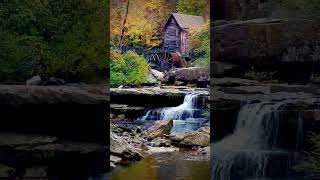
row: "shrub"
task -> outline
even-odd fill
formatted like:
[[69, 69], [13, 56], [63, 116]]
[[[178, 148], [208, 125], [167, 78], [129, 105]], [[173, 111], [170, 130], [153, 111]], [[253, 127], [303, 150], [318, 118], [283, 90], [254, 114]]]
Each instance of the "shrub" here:
[[195, 58], [195, 64], [199, 66], [209, 66], [210, 62], [210, 32], [209, 25], [207, 25], [203, 27], [192, 32], [191, 31], [190, 45], [189, 49], [191, 54], [192, 54], [193, 58]]
[[111, 59], [110, 68], [111, 73], [110, 76], [110, 83], [112, 87], [118, 86], [121, 85], [140, 85], [145, 82], [147, 75], [149, 71], [149, 65], [147, 61], [144, 57], [137, 55], [135, 52], [131, 51], [126, 52], [128, 53], [121, 54], [115, 50], [111, 50], [110, 59]]

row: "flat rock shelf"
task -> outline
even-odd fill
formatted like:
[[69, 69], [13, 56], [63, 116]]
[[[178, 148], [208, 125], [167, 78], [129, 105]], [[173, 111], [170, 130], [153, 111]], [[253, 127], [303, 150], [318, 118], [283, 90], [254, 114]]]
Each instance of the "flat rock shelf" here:
[[109, 96], [106, 85], [78, 84], [67, 84], [62, 86], [0, 85], [0, 112], [1, 116], [0, 137], [0, 177], [7, 178], [12, 178], [16, 177], [25, 178], [41, 178], [78, 179], [87, 179], [104, 173], [108, 170], [109, 158], [108, 154], [109, 144], [109, 139], [106, 133], [106, 128], [109, 128], [108, 118], [109, 110]]

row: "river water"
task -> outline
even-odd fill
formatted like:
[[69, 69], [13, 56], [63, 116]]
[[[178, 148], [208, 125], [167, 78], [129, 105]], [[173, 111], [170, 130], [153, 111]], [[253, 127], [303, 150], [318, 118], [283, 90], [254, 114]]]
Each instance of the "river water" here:
[[133, 164], [127, 167], [118, 167], [111, 172], [110, 176], [110, 180], [210, 180], [210, 162], [201, 160], [190, 159], [183, 153], [175, 152], [177, 153], [162, 153], [151, 155], [145, 158], [141, 161]]
[[[186, 152], [166, 152], [164, 153], [156, 153], [148, 156], [138, 162], [126, 167], [120, 166], [112, 170], [112, 172], [108, 176], [109, 179], [114, 180], [210, 180], [210, 162], [207, 157], [206, 160], [188, 155]], [[186, 95], [182, 104], [176, 107], [164, 107], [150, 110], [143, 117], [136, 119], [146, 127], [151, 126], [156, 120], [173, 120], [173, 127], [171, 132], [185, 133], [195, 131], [202, 127], [210, 126], [208, 118], [204, 115], [206, 107], [204, 97], [198, 93], [191, 93]]]
[[154, 121], [159, 120], [173, 120], [173, 127], [171, 132], [183, 133], [195, 131], [202, 127], [206, 127], [210, 126], [209, 119], [205, 116], [206, 110], [205, 112], [206, 105], [205, 100], [202, 94], [196, 93], [191, 93], [186, 95], [182, 104], [176, 107], [166, 107], [149, 110], [144, 116], [138, 119], [138, 121], [142, 122], [146, 125], [153, 124]]

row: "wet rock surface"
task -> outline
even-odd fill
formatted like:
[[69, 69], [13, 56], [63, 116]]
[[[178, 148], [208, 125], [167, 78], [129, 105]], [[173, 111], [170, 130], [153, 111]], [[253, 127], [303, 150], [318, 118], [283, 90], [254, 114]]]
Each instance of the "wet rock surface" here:
[[112, 99], [112, 104], [125, 104], [129, 106], [139, 106], [151, 108], [162, 107], [170, 107], [179, 105], [183, 102], [185, 95], [194, 92], [198, 92], [203, 94], [203, 96], [207, 96], [207, 100], [209, 97], [209, 93], [207, 88], [197, 88], [185, 86], [161, 86], [159, 87], [152, 87], [130, 88], [111, 88], [110, 91]]
[[175, 144], [179, 146], [186, 147], [193, 147], [195, 146], [206, 147], [210, 145], [210, 128], [202, 128], [194, 132], [184, 133], [185, 134], [179, 133], [175, 133], [170, 135], [169, 138]]
[[[204, 159], [209, 160], [209, 148], [208, 150], [210, 144], [209, 140], [210, 128], [203, 128], [196, 132], [173, 134], [169, 133], [171, 128], [164, 128], [167, 127], [172, 127], [172, 121], [164, 121], [159, 124], [166, 124], [166, 126], [162, 126], [156, 125], [147, 129], [141, 129], [141, 127], [136, 127], [124, 128], [120, 126], [112, 124], [111, 127], [112, 132], [111, 135], [111, 152], [112, 156], [111, 161], [111, 167], [113, 168], [120, 165], [127, 165], [133, 162], [141, 160], [142, 158], [151, 154], [164, 153], [179, 152], [184, 152], [193, 157], [194, 158], [198, 157], [199, 159], [204, 160]], [[157, 131], [157, 129], [163, 129], [156, 136], [152, 133], [152, 137], [150, 140], [150, 132], [158, 132]], [[180, 140], [177, 136], [181, 136]], [[164, 133], [163, 128], [166, 132]]]
[[153, 126], [148, 129], [148, 139], [152, 140], [158, 137], [162, 137], [169, 134], [173, 126], [173, 120], [163, 120], [161, 121], [156, 121]]
[[320, 100], [319, 91], [319, 86], [315, 84], [270, 83], [234, 78], [214, 78], [210, 80], [212, 84], [211, 93], [212, 117], [211, 122], [213, 135], [211, 139], [212, 143], [212, 169], [213, 179], [228, 179], [265, 178], [286, 177], [295, 176], [296, 171], [291, 170], [293, 166], [302, 159], [303, 152], [310, 149], [308, 134], [310, 131], [319, 133], [320, 125], [318, 116]]
[[[284, 83], [280, 84], [265, 83], [256, 81], [233, 78], [215, 78], [211, 80], [213, 88], [211, 88], [211, 92], [212, 114], [213, 118], [212, 120], [214, 125], [213, 130], [216, 133], [212, 140], [217, 141], [223, 137], [231, 134], [234, 130], [240, 109], [245, 104], [266, 102], [275, 103], [283, 103], [283, 105], [279, 107], [283, 118], [283, 125], [281, 122], [280, 125], [283, 130], [281, 143], [288, 148], [295, 146], [295, 145], [286, 134], [293, 134], [289, 131], [294, 131], [294, 129], [298, 123], [299, 116], [302, 119], [303, 123], [304, 138], [307, 138], [307, 132], [313, 130], [318, 130], [320, 126], [317, 115], [319, 111], [320, 97], [319, 90], [319, 86], [314, 84], [302, 85]], [[307, 143], [303, 145], [305, 149], [308, 147]], [[293, 123], [292, 127], [288, 126]], [[220, 122], [222, 118], [224, 122]]]
[[[61, 175], [65, 174], [66, 175], [85, 177], [96, 173], [103, 172], [107, 169], [102, 165], [108, 161], [108, 157], [105, 152], [106, 145], [96, 143], [84, 142], [66, 141], [53, 136], [39, 135], [31, 135], [11, 133], [0, 133], [0, 151], [1, 155], [0, 160], [1, 163], [0, 168], [0, 177], [8, 178], [11, 177], [22, 177], [47, 178], [50, 176]], [[69, 168], [71, 166], [84, 171], [76, 174], [73, 170]], [[67, 167], [69, 171], [65, 172]]]
[[191, 67], [187, 68], [178, 68], [165, 74], [163, 79], [162, 82], [164, 84], [169, 84], [174, 85], [172, 84], [177, 84], [178, 82], [188, 84], [194, 84], [199, 87], [199, 86], [203, 87], [207, 87], [208, 83], [209, 85], [210, 77], [209, 68], [197, 67]]
[[110, 107], [110, 112], [113, 120], [132, 120], [137, 118], [143, 116], [145, 112], [147, 109], [146, 107], [136, 106], [129, 106], [125, 104], [111, 104]]

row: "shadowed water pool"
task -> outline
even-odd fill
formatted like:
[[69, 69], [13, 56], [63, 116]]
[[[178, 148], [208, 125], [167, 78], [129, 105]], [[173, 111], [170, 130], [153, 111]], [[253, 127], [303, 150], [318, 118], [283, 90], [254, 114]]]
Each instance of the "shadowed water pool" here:
[[133, 164], [127, 167], [118, 167], [113, 170], [110, 176], [110, 180], [210, 180], [210, 162], [201, 160], [188, 159], [184, 154], [176, 152], [177, 153], [164, 153], [151, 155], [145, 158], [141, 161]]

